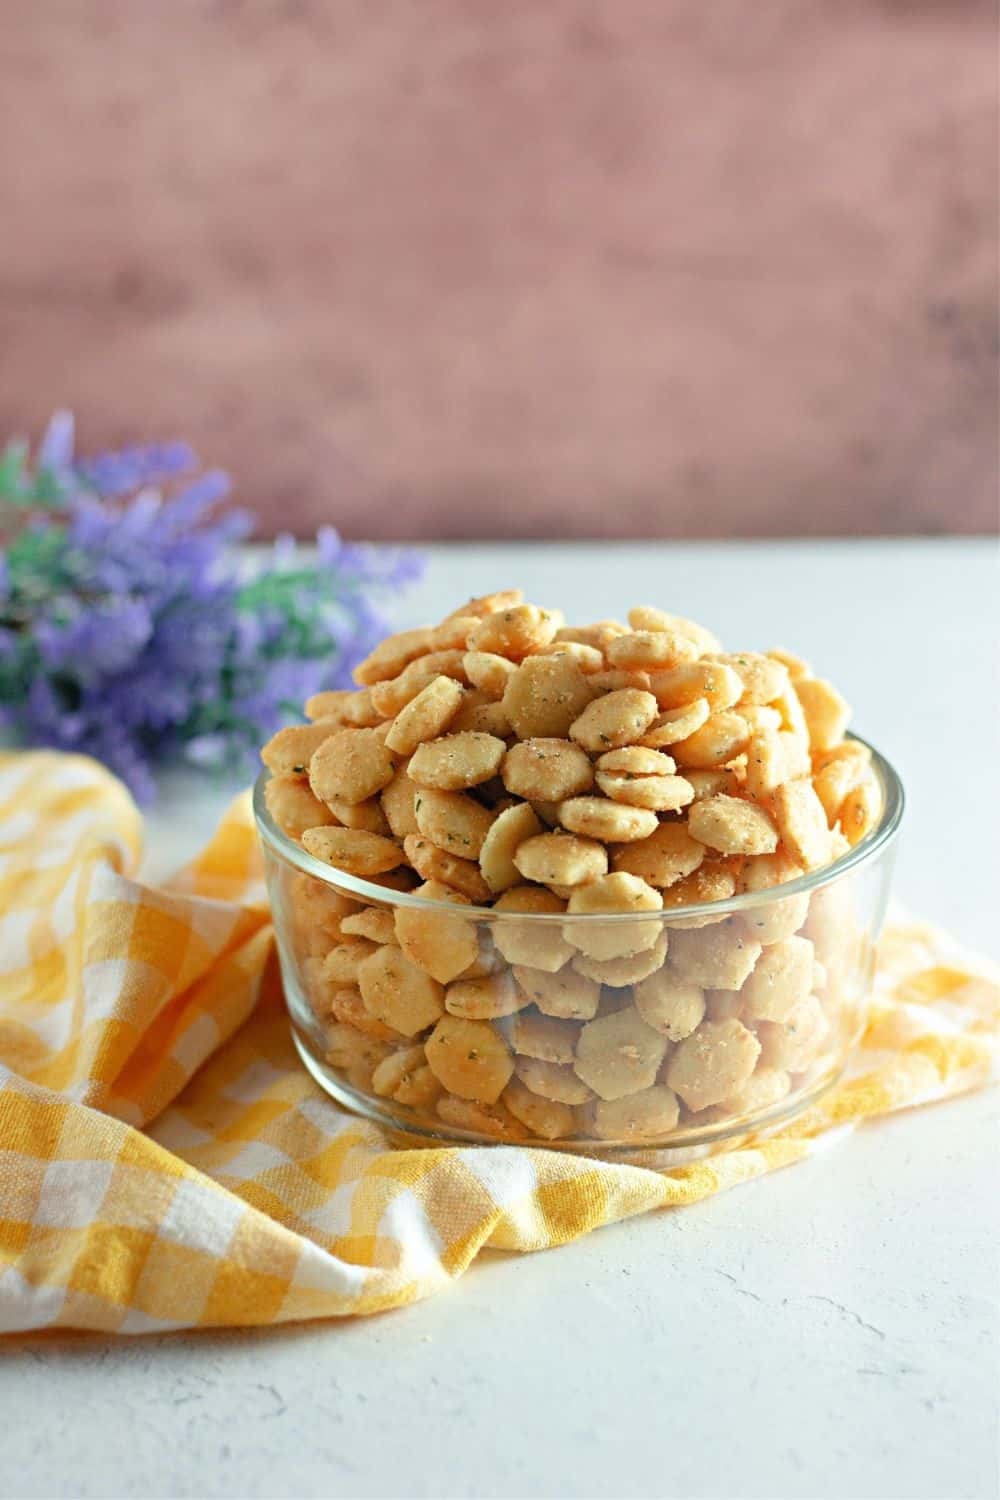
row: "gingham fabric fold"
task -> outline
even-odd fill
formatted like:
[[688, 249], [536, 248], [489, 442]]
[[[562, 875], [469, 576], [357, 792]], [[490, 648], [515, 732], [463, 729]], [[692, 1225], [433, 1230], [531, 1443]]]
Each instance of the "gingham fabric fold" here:
[[320, 1093], [295, 1059], [283, 1010], [248, 801], [240, 798], [198, 860], [162, 891], [136, 880], [140, 818], [120, 785], [92, 761], [42, 752], [0, 757], [0, 1331], [60, 1326], [123, 1332], [253, 1324], [373, 1312], [431, 1295], [462, 1273], [484, 1246], [523, 1251], [552, 1247], [626, 1215], [690, 1203], [813, 1154], [864, 1119], [975, 1088], [989, 1078], [1000, 1031], [1000, 993], [995, 969], [953, 950], [940, 933], [915, 924], [890, 929], [883, 942], [872, 1019], [850, 1078], [779, 1134], [666, 1173], [522, 1147], [395, 1149], [377, 1127], [349, 1115]]

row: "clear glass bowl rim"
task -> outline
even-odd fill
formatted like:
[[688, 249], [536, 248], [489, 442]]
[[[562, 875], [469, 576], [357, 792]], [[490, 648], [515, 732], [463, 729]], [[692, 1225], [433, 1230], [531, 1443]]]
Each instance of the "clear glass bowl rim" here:
[[[479, 921], [555, 924], [571, 922], [612, 924], [636, 922], [636, 913], [524, 913], [471, 905], [455, 905], [388, 888], [336, 868], [311, 855], [278, 827], [265, 806], [265, 789], [272, 773], [264, 768], [253, 786], [253, 809], [259, 836], [272, 852], [304, 874], [369, 902], [453, 915], [458, 911]], [[866, 746], [871, 753], [872, 765], [881, 786], [883, 806], [881, 819], [869, 833], [836, 861], [793, 880], [760, 892], [749, 892], [711, 903], [701, 902], [642, 914], [643, 921], [659, 917], [669, 923], [710, 910], [717, 915], [771, 906], [775, 901], [825, 887], [849, 872], [871, 863], [894, 843], [904, 814], [905, 796], [901, 779], [889, 761], [862, 736], [852, 733], [848, 737]]]

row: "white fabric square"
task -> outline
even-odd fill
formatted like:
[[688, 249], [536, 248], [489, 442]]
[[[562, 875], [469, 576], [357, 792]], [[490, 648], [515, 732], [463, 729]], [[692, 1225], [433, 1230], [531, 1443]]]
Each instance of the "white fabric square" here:
[[219, 1256], [225, 1255], [234, 1234], [247, 1211], [245, 1205], [216, 1186], [189, 1179], [180, 1179], [170, 1205], [160, 1222], [159, 1237]]
[[395, 1196], [379, 1220], [378, 1233], [399, 1242], [403, 1250], [403, 1268], [407, 1277], [439, 1277], [443, 1280], [449, 1279], [440, 1262], [444, 1245], [417, 1196], [408, 1188]]
[[71, 873], [63, 885], [49, 911], [49, 920], [55, 940], [62, 943], [73, 933], [77, 924], [76, 903], [81, 874], [81, 867], [77, 866]]
[[189, 1326], [182, 1322], [155, 1317], [137, 1308], [130, 1308], [116, 1330], [118, 1334], [131, 1335], [173, 1331]]
[[220, 1092], [223, 1097], [243, 1103], [251, 1103], [257, 1100], [275, 1085], [288, 1081], [288, 1070], [277, 1070], [263, 1058], [258, 1058], [241, 1072]]
[[74, 1007], [72, 998], [68, 997], [45, 1008], [36, 1007], [33, 1014], [25, 1014], [24, 1019], [36, 1038], [54, 1052], [61, 1050], [70, 1040], [73, 1024]]
[[303, 1099], [297, 1106], [297, 1112], [323, 1134], [330, 1141], [337, 1139], [345, 1130], [358, 1128], [358, 1118], [349, 1114], [327, 1097], [318, 1095]]
[[106, 1019], [114, 1014], [119, 1003], [123, 987], [130, 970], [134, 971], [137, 967], [131, 960], [120, 957], [94, 961], [84, 967], [82, 977], [84, 1005], [87, 1022]]
[[28, 1282], [12, 1265], [0, 1271], [0, 1333], [30, 1331], [48, 1326], [57, 1322], [67, 1294], [62, 1287], [36, 1286]]
[[84, 807], [47, 830], [46, 842], [33, 858], [34, 869], [54, 868], [64, 863], [75, 852], [83, 836], [94, 833], [95, 825], [93, 808]]
[[91, 899], [136, 906], [149, 901], [150, 896], [155, 897], [157, 893], [122, 874], [110, 864], [99, 864], [94, 868], [90, 890]]
[[50, 1163], [45, 1172], [38, 1206], [33, 1217], [38, 1225], [56, 1228], [85, 1228], [100, 1217], [100, 1209], [115, 1167], [114, 1161], [78, 1160], [55, 1160]]
[[25, 787], [37, 777], [37, 767], [25, 757], [23, 760], [19, 757], [10, 761], [0, 773], [0, 801], [13, 800], [17, 792]]
[[171, 1110], [163, 1115], [151, 1125], [148, 1133], [157, 1143], [166, 1149], [183, 1155], [186, 1150], [201, 1146], [214, 1140], [214, 1133], [190, 1122], [178, 1111]]
[[460, 1161], [480, 1181], [498, 1206], [507, 1209], [512, 1208], [534, 1192], [538, 1184], [537, 1174], [528, 1154], [517, 1150], [501, 1151], [485, 1148], [460, 1151]]
[[320, 1206], [302, 1215], [303, 1221], [313, 1227], [322, 1234], [333, 1237], [345, 1234], [350, 1230], [352, 1205], [357, 1184], [353, 1181], [340, 1185], [331, 1192]]
[[0, 847], [8, 845], [15, 845], [34, 833], [37, 825], [37, 814], [22, 811], [14, 813], [6, 819], [0, 820]]
[[326, 1292], [336, 1295], [359, 1296], [371, 1278], [380, 1274], [365, 1267], [340, 1260], [311, 1241], [305, 1240], [290, 1286]]
[[240, 908], [233, 903], [214, 900], [210, 898], [197, 897], [190, 901], [187, 916], [193, 933], [211, 948], [222, 948], [227, 944], [242, 914]]
[[288, 1167], [290, 1158], [283, 1152], [266, 1142], [258, 1140], [248, 1142], [241, 1148], [237, 1155], [218, 1169], [221, 1174], [239, 1180], [248, 1180], [256, 1177], [262, 1172], [278, 1167]]
[[186, 1073], [193, 1073], [208, 1056], [217, 1048], [220, 1038], [219, 1028], [214, 1018], [207, 1013], [202, 1013], [174, 1043], [171, 1054]]
[[[136, 1102], [118, 1095], [106, 1096], [101, 1106], [102, 1111], [136, 1128], [141, 1128], [144, 1123], [144, 1112]], [[75, 1086], [70, 1092], [70, 1098], [85, 1100], [93, 1087], [89, 1081], [84, 1081], [81, 1085]]]
[[12, 973], [27, 967], [32, 963], [33, 957], [29, 942], [31, 931], [38, 921], [39, 911], [29, 908], [9, 910], [0, 921], [0, 973]]

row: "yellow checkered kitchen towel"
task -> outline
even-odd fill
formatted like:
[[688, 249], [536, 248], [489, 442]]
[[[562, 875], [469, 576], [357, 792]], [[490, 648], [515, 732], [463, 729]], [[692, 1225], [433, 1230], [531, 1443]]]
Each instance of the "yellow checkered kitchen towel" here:
[[134, 878], [140, 835], [139, 815], [119, 784], [92, 761], [42, 752], [0, 756], [0, 1329], [7, 1332], [58, 1326], [134, 1333], [194, 1326], [244, 1325], [373, 1312], [431, 1295], [463, 1272], [483, 1246], [523, 1251], [552, 1247], [614, 1220], [655, 1208], [687, 1204], [810, 1155], [863, 1119], [970, 1089], [988, 1079], [1000, 1025], [1000, 990], [984, 965], [955, 954], [926, 926], [891, 930], [883, 942], [876, 1005], [853, 1076], [779, 1134], [697, 1163], [661, 1172], [524, 1147], [397, 1149], [378, 1127], [345, 1113], [317, 1089], [294, 1057], [283, 1010], [248, 801], [239, 800], [198, 860], [166, 889], [151, 889]]

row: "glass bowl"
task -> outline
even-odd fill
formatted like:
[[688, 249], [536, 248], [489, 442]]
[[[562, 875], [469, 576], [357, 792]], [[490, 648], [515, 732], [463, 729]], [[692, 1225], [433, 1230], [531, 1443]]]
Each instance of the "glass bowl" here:
[[611, 1158], [669, 1164], [707, 1154], [737, 1137], [770, 1129], [806, 1107], [841, 1074], [866, 1022], [877, 936], [884, 917], [904, 799], [899, 777], [874, 749], [871, 764], [882, 793], [882, 815], [872, 831], [837, 861], [791, 882], [711, 903], [614, 916], [521, 913], [435, 901], [336, 870], [311, 855], [276, 826], [265, 805], [266, 771], [255, 785], [254, 804], [294, 1040], [303, 1062], [317, 1083], [345, 1107], [413, 1138], [454, 1143], [519, 1142]]

